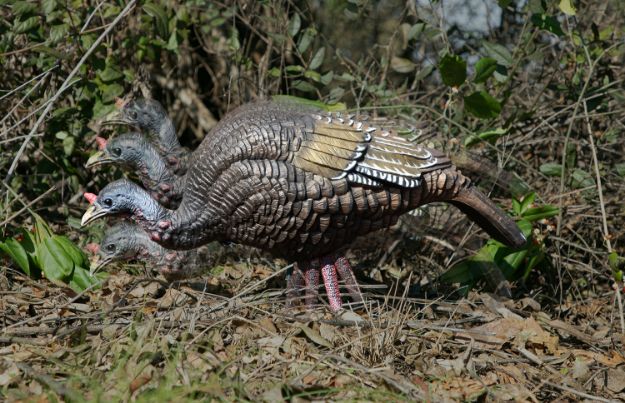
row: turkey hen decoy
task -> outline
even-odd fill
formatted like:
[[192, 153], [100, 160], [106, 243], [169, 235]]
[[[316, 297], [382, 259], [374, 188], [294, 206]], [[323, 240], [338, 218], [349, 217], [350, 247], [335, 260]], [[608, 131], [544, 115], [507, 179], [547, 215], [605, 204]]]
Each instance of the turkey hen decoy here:
[[104, 164], [119, 164], [136, 172], [144, 187], [151, 193], [152, 197], [164, 206], [173, 209], [177, 208], [182, 198], [182, 189], [184, 185], [185, 176], [178, 176], [174, 174], [162, 155], [144, 136], [139, 133], [130, 132], [115, 137], [107, 141], [100, 137], [96, 138], [99, 150], [89, 158], [85, 166], [89, 168]]
[[99, 246], [89, 248], [99, 254], [100, 260], [97, 264], [95, 271], [115, 261], [127, 261], [136, 259], [143, 261], [156, 270], [169, 282], [188, 278], [199, 272], [201, 268], [210, 267], [210, 258], [196, 250], [182, 251], [169, 250], [152, 241], [147, 233], [137, 225], [125, 222], [121, 222], [107, 229]]
[[153, 240], [168, 248], [189, 249], [214, 240], [235, 242], [258, 247], [299, 264], [288, 284], [298, 289], [304, 282], [307, 302], [315, 300], [320, 277], [324, 282], [331, 309], [341, 309], [341, 296], [338, 287], [338, 277], [344, 278], [350, 295], [357, 294], [357, 286], [349, 262], [338, 252], [357, 236], [394, 225], [401, 215], [426, 203], [442, 201], [455, 205], [496, 239], [514, 248], [524, 246], [526, 239], [513, 220], [477, 189], [442, 153], [398, 137], [395, 132], [369, 124], [365, 117], [339, 113], [325, 113], [314, 108], [270, 102], [260, 102], [239, 108], [220, 121], [191, 157], [181, 204], [176, 211], [163, 208], [142, 189], [130, 181], [120, 180], [107, 185], [98, 195], [86, 194], [92, 204], [82, 218], [83, 226], [99, 217], [114, 214], [130, 214], [150, 235]]
[[189, 153], [180, 143], [177, 137], [175, 128], [166, 111], [158, 101], [150, 99], [139, 99], [126, 102], [120, 99], [116, 103], [117, 109], [108, 115], [103, 122], [103, 124], [127, 124], [138, 128], [146, 132], [153, 140], [155, 145], [166, 160], [173, 173], [177, 175], [183, 175], [187, 170]]

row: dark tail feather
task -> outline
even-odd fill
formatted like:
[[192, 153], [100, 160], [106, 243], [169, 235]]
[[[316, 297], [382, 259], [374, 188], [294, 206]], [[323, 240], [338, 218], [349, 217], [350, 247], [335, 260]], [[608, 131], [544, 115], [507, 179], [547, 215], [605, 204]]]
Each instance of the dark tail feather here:
[[492, 237], [497, 240], [512, 248], [519, 248], [525, 245], [527, 240], [514, 221], [488, 198], [473, 186], [462, 189], [450, 203], [454, 204], [458, 208], [483, 229]]

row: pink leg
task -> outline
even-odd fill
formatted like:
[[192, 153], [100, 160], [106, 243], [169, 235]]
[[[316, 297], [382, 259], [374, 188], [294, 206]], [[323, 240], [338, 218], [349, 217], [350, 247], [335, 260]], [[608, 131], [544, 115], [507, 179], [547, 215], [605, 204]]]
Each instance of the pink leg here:
[[302, 269], [304, 273], [304, 278], [306, 286], [305, 293], [305, 303], [308, 308], [313, 308], [317, 302], [318, 298], [318, 289], [320, 281], [319, 263], [317, 259], [303, 265]]
[[328, 257], [322, 259], [322, 267], [321, 272], [323, 277], [324, 283], [330, 306], [333, 311], [337, 311], [341, 309], [342, 305], [341, 296], [338, 283], [338, 277], [336, 268], [334, 264], [334, 259]]
[[293, 268], [291, 272], [287, 278], [287, 304], [290, 308], [296, 303], [299, 298], [304, 287], [305, 281], [304, 276], [297, 263], [294, 263]]
[[343, 256], [339, 256], [335, 262], [335, 266], [339, 276], [344, 282], [349, 295], [354, 302], [362, 302], [362, 298], [360, 290], [351, 266], [347, 258]]

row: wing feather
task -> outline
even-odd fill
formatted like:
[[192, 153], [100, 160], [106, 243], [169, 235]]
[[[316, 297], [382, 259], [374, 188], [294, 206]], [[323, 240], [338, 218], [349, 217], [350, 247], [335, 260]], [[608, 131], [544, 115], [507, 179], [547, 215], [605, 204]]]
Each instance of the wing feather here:
[[419, 187], [421, 175], [425, 172], [450, 166], [450, 160], [443, 154], [407, 140], [398, 136], [396, 130], [387, 126], [383, 128], [372, 126], [370, 122], [361, 120], [361, 116], [343, 115], [336, 113], [329, 113], [324, 115], [315, 115], [316, 120], [313, 129], [303, 135], [301, 146], [294, 154], [293, 163], [302, 169], [333, 179], [346, 177], [349, 182], [370, 186], [392, 185], [405, 188]]

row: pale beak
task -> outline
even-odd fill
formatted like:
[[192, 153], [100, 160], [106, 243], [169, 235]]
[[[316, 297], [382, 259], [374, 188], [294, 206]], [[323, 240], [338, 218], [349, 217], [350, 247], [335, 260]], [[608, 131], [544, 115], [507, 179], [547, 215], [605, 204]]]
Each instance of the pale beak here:
[[88, 160], [85, 165], [86, 168], [89, 168], [108, 163], [110, 163], [113, 161], [105, 151], [97, 151], [96, 153], [91, 156]]
[[84, 226], [88, 224], [96, 219], [101, 217], [107, 214], [107, 211], [103, 209], [96, 204], [95, 203], [89, 206], [89, 207], [84, 214], [81, 220], [81, 226]]
[[93, 263], [92, 261], [92, 267], [94, 264], [94, 267], [90, 269], [90, 273], [92, 276], [100, 270], [105, 266], [112, 262], [113, 260], [112, 258], [108, 258], [100, 260], [99, 256]]
[[105, 116], [101, 122], [101, 125], [113, 125], [128, 124], [128, 122], [126, 122], [120, 109], [116, 109]]

